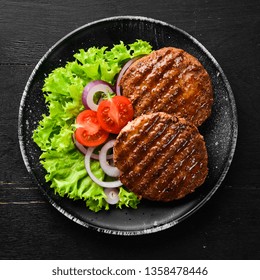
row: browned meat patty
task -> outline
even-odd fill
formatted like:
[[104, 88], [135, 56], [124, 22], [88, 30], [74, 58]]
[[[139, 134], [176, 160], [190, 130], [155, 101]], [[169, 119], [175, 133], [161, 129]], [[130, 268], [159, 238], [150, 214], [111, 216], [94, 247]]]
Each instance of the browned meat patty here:
[[200, 125], [210, 116], [213, 99], [213, 92], [210, 78], [207, 72], [197, 59], [183, 50], [171, 47], [165, 47], [137, 60], [131, 65], [123, 76], [120, 83], [122, 94], [131, 100], [135, 111], [135, 117], [144, 114], [162, 111], [171, 114], [176, 114], [181, 117], [193, 122], [196, 126]]
[[198, 186], [202, 185], [207, 175], [208, 171], [207, 165], [208, 161], [207, 151], [203, 137], [199, 132], [196, 126], [182, 118], [161, 112], [139, 116], [130, 122], [122, 129], [117, 138], [114, 147], [114, 159], [115, 165], [121, 172], [120, 179], [124, 186], [138, 195], [150, 200], [161, 201], [170, 201], [181, 198], [194, 191]]

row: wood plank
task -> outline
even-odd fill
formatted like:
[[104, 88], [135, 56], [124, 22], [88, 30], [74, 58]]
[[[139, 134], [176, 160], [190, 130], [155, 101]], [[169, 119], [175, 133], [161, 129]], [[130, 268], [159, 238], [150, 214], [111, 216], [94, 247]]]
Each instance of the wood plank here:
[[[240, 1], [235, 5], [222, 1], [208, 5], [206, 2], [201, 2], [200, 5], [192, 1], [189, 4], [189, 8], [187, 8], [187, 2], [179, 0], [174, 2], [174, 5], [163, 1], [154, 2], [151, 7], [148, 0], [141, 1], [137, 1], [136, 5], [126, 2], [113, 0], [109, 1], [109, 5], [103, 5], [103, 1], [87, 1], [89, 2], [75, 1], [72, 6], [70, 1], [40, 1], [36, 2], [31, 0], [29, 1], [6, 1], [2, 4], [0, 21], [1, 29], [1, 42], [0, 63], [31, 64], [35, 64], [35, 59], [39, 60], [48, 49], [50, 47], [69, 32], [89, 22], [110, 16], [129, 14], [146, 16], [160, 19], [170, 23], [189, 32], [202, 42], [209, 50], [214, 52], [218, 59], [229, 53], [223, 50], [233, 50], [233, 40], [235, 36], [238, 42], [237, 47], [241, 44], [240, 36], [254, 34], [257, 29], [257, 16], [259, 13], [259, 6], [256, 0], [246, 2]], [[230, 36], [229, 29], [232, 29], [232, 36]], [[241, 14], [241, 9], [247, 12]], [[160, 15], [156, 12], [160, 10]], [[90, 13], [87, 11], [95, 11]], [[141, 13], [138, 11], [146, 11]], [[250, 29], [250, 33], [246, 32]], [[227, 61], [223, 58], [223, 62]]]
[[[0, 205], [0, 210], [2, 214], [2, 221], [0, 245], [0, 258], [21, 259], [19, 258], [40, 259], [145, 259], [251, 259], [260, 259], [260, 240], [256, 238], [259, 227], [259, 211], [260, 196], [257, 190], [246, 193], [242, 190], [236, 190], [232, 188], [223, 188], [202, 208], [189, 218], [178, 225], [162, 232], [144, 236], [128, 237], [105, 235], [82, 227], [72, 222], [60, 214], [50, 204], [26, 204]], [[252, 203], [252, 197], [255, 203], [251, 204], [250, 211], [245, 205], [250, 201]], [[127, 247], [116, 245], [127, 242]], [[37, 250], [34, 248], [37, 243]], [[12, 223], [8, 223], [11, 219]]]
[[22, 182], [16, 182], [10, 183], [0, 182], [0, 205], [9, 204], [21, 204], [40, 203], [47, 203], [47, 202], [42, 195], [42, 194], [36, 185], [33, 184], [29, 181], [28, 183]]
[[24, 165], [21, 155], [18, 140], [18, 120], [17, 122], [20, 101], [26, 82], [33, 68], [32, 66], [16, 65], [9, 66], [5, 65], [0, 65], [0, 76], [5, 78], [1, 80], [0, 87], [0, 91], [1, 95], [0, 102], [1, 109], [0, 114], [0, 143], [1, 141], [0, 160], [1, 171], [0, 176], [0, 182], [7, 183], [12, 183], [22, 181], [29, 182], [30, 178]]

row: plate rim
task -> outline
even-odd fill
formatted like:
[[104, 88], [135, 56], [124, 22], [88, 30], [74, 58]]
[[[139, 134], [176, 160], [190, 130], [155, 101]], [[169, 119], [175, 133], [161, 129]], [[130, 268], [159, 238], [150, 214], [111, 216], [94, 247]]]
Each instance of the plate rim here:
[[[125, 15], [126, 16], [116, 16], [99, 19], [85, 24], [75, 29], [68, 33], [51, 46], [38, 62], [35, 66], [30, 75], [23, 91], [19, 107], [18, 122], [18, 138], [21, 154], [25, 165], [28, 172], [36, 183], [38, 187], [50, 204], [62, 214], [71, 220], [87, 228], [108, 234], [128, 236], [141, 235], [158, 232], [174, 226], [199, 210], [213, 195], [220, 186], [224, 179], [229, 169], [233, 159], [236, 147], [238, 134], [238, 124], [237, 111], [235, 99], [232, 89], [226, 76], [222, 68], [210, 52], [194, 37], [187, 32], [173, 25], [158, 19], [155, 19], [150, 17]], [[181, 33], [190, 39], [194, 44], [200, 48], [211, 61], [218, 70], [227, 90], [232, 110], [232, 114], [235, 119], [232, 123], [232, 138], [230, 152], [218, 181], [208, 194], [197, 204], [195, 206], [182, 216], [167, 223], [158, 226], [140, 230], [129, 230], [108, 229], [103, 227], [99, 227], [74, 216], [63, 208], [45, 192], [31, 169], [27, 154], [22, 132], [23, 128], [23, 111], [27, 94], [28, 94], [29, 88], [37, 71], [51, 52], [65, 40], [78, 32], [90, 26], [109, 21], [115, 21], [118, 20], [138, 20], [157, 24], [169, 27]]]

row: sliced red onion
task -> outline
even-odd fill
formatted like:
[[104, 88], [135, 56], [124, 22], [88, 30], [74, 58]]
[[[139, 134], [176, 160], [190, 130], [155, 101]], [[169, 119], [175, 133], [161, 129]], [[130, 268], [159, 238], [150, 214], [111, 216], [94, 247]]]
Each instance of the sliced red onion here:
[[104, 188], [104, 193], [105, 193], [107, 197], [105, 199], [108, 203], [112, 205], [117, 203], [119, 200], [119, 195], [118, 197], [119, 192], [118, 188]]
[[82, 102], [84, 106], [86, 109], [90, 109], [97, 112], [98, 104], [95, 104], [93, 99], [95, 94], [98, 92], [100, 92], [109, 93], [114, 92], [113, 86], [110, 84], [104, 81], [100, 80], [96, 80], [87, 84], [84, 89], [82, 95]]
[[116, 188], [120, 186], [122, 186], [122, 184], [120, 180], [118, 180], [110, 182], [106, 182], [102, 181], [97, 178], [96, 177], [92, 172], [90, 166], [90, 161], [91, 155], [93, 152], [95, 148], [96, 147], [89, 147], [85, 156], [85, 167], [87, 171], [88, 174], [93, 181], [100, 186], [106, 188]]
[[115, 141], [114, 139], [109, 141], [101, 148], [99, 155], [99, 159], [101, 167], [106, 174], [112, 177], [118, 177], [120, 174], [120, 172], [118, 168], [114, 166], [111, 166], [108, 161], [107, 154], [108, 150], [114, 146]]
[[123, 66], [123, 67], [120, 71], [118, 76], [117, 79], [115, 88], [116, 92], [117, 95], [121, 95], [120, 82], [123, 75], [126, 71], [133, 63], [134, 62], [141, 57], [136, 57], [131, 59]]

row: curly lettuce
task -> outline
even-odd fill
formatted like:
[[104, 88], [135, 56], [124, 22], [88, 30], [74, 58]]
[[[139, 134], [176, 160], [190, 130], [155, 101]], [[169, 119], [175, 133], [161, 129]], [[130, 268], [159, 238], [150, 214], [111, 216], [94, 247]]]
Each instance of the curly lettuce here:
[[[113, 46], [110, 50], [106, 47], [92, 47], [86, 50], [81, 49], [74, 55], [75, 61], [67, 62], [65, 66], [54, 69], [47, 77], [44, 82], [43, 91], [48, 111], [48, 114], [44, 115], [38, 126], [33, 133], [33, 140], [38, 145], [42, 152], [40, 160], [47, 173], [45, 177], [46, 181], [50, 183], [50, 187], [54, 189], [54, 192], [62, 197], [67, 197], [74, 200], [84, 200], [87, 208], [95, 212], [102, 210], [109, 210], [109, 205], [105, 200], [106, 196], [102, 188], [92, 181], [88, 175], [84, 163], [84, 157], [75, 147], [72, 140], [72, 135], [74, 131], [74, 124], [76, 116], [84, 109], [81, 100], [82, 91], [87, 83], [93, 80], [99, 79], [115, 84], [115, 78], [126, 61], [137, 56], [149, 54], [152, 50], [151, 45], [147, 42], [141, 40], [137, 40], [133, 43], [127, 45], [122, 42]], [[117, 204], [118, 208], [128, 207], [137, 208], [139, 201], [138, 197], [133, 193], [121, 187], [119, 193], [120, 200]], [[91, 161], [91, 169], [95, 176], [100, 180], [106, 180], [105, 175], [98, 161]]]

